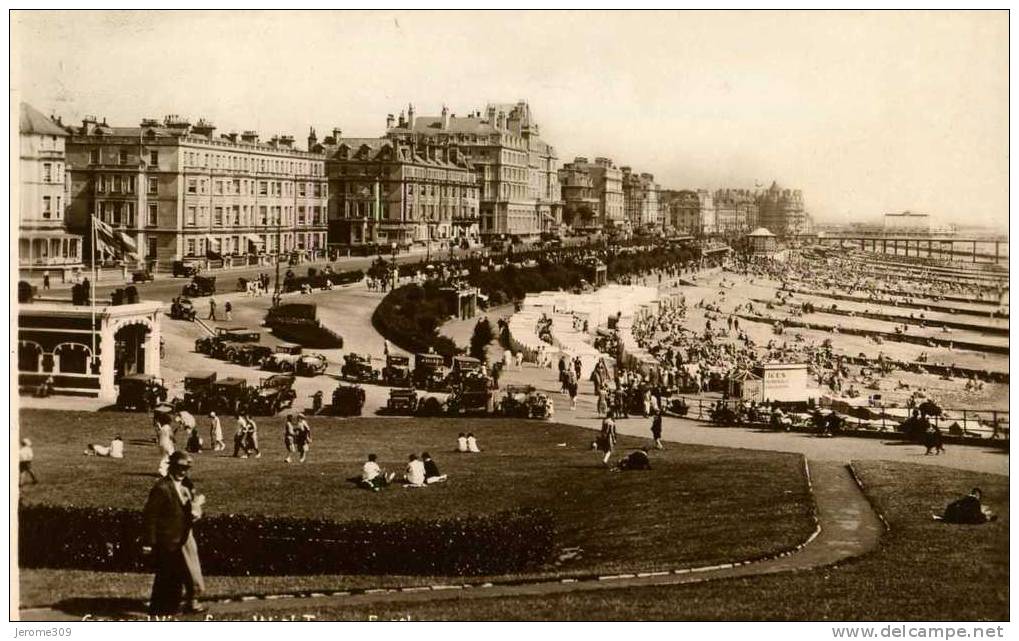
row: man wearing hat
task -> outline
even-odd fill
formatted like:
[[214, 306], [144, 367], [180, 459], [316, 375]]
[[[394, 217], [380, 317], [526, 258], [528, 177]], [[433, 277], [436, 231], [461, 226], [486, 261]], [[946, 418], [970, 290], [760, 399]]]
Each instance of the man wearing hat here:
[[204, 588], [197, 548], [192, 530], [193, 521], [200, 518], [205, 496], [194, 493], [194, 486], [188, 476], [193, 461], [187, 453], [178, 451], [170, 454], [168, 475], [158, 480], [151, 490], [143, 511], [143, 554], [152, 556], [155, 567], [155, 575], [149, 608], [149, 614], [162, 616], [179, 614], [182, 596], [187, 600], [186, 613], [202, 612], [204, 608], [198, 604], [197, 596]]

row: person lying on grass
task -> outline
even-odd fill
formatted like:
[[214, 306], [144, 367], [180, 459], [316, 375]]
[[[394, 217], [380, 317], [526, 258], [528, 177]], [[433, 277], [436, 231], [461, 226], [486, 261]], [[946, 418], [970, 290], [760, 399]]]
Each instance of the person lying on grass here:
[[651, 470], [650, 460], [648, 454], [649, 449], [645, 447], [634, 451], [629, 454], [620, 461], [614, 471], [626, 471]]
[[108, 447], [100, 444], [88, 444], [85, 451], [85, 455], [90, 456], [108, 457], [120, 459], [124, 457], [124, 443], [120, 435], [116, 435]]
[[445, 474], [441, 474], [437, 465], [428, 453], [424, 452], [421, 457], [424, 465], [425, 475], [425, 480], [426, 484], [431, 484], [443, 482], [447, 481], [447, 476]]
[[943, 515], [934, 515], [933, 519], [958, 524], [981, 524], [996, 520], [998, 516], [981, 504], [982, 492], [979, 488], [974, 488], [968, 495], [950, 503], [945, 509]]

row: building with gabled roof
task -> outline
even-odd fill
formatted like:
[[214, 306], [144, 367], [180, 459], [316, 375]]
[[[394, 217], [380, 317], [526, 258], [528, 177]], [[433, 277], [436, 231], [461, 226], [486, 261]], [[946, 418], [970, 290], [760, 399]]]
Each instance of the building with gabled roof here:
[[329, 243], [344, 249], [366, 248], [378, 250], [419, 247], [438, 250], [444, 248], [480, 245], [478, 187], [474, 167], [456, 145], [420, 146], [399, 139], [381, 138], [344, 138], [334, 129], [334, 135], [315, 145], [309, 138], [309, 148], [324, 155], [331, 196], [329, 202]]
[[484, 109], [459, 117], [443, 107], [440, 116], [417, 117], [413, 105], [409, 105], [405, 114], [401, 112], [398, 120], [389, 114], [386, 123], [386, 137], [421, 147], [443, 147], [452, 145], [460, 148], [477, 173], [480, 193], [480, 234], [487, 239], [505, 237], [515, 240], [535, 240], [543, 233], [558, 233], [561, 222], [562, 206], [556, 150], [539, 137], [539, 129], [525, 100], [514, 104], [490, 103]]
[[19, 103], [19, 222], [18, 245], [19, 276], [23, 278], [41, 278], [45, 276], [66, 280], [82, 268], [82, 237], [69, 232], [65, 213], [69, 200], [68, 196], [66, 144], [68, 133], [60, 124], [26, 103]]

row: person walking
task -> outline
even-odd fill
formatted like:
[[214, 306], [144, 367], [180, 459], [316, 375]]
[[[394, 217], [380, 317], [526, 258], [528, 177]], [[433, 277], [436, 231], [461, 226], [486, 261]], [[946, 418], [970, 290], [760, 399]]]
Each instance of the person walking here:
[[232, 305], [230, 301], [226, 301], [224, 305], [225, 321], [232, 321]]
[[296, 448], [296, 431], [292, 414], [288, 415], [285, 419], [283, 434], [283, 442], [286, 454], [284, 462], [290, 464], [292, 455]]
[[216, 303], [215, 299], [210, 297], [209, 302], [209, 315], [208, 319], [216, 322]]
[[196, 493], [189, 475], [193, 460], [184, 452], [175, 452], [171, 457], [168, 476], [159, 479], [151, 489], [143, 510], [143, 529], [142, 554], [152, 559], [155, 573], [148, 613], [154, 616], [171, 616], [180, 613], [182, 596], [186, 601], [184, 613], [197, 613], [206, 610], [198, 601], [198, 596], [204, 589], [198, 550], [193, 534], [193, 523], [201, 517], [205, 497]]
[[45, 291], [50, 289], [50, 275], [49, 270], [44, 270], [42, 278], [43, 290]]
[[225, 444], [223, 440], [223, 435], [221, 421], [215, 412], [210, 412], [209, 416], [210, 420], [210, 442], [214, 451], [221, 451], [225, 449]]
[[[246, 447], [247, 421], [244, 414], [237, 414], [237, 426], [234, 438], [234, 448], [233, 457], [238, 458], [247, 458], [248, 454]], [[243, 456], [241, 455], [242, 449], [244, 452]]]
[[603, 458], [603, 464], [607, 466], [611, 456], [617, 436], [615, 423], [613, 417], [613, 413], [611, 410], [602, 422], [601, 432], [598, 441], [598, 450], [604, 453]]
[[303, 414], [298, 414], [297, 420], [295, 426], [295, 433], [296, 445], [299, 456], [299, 460], [301, 463], [305, 462], [312, 440], [311, 429], [310, 425]]
[[255, 454], [255, 458], [261, 458], [260, 451], [258, 445], [258, 436], [257, 425], [250, 415], [245, 414], [246, 423], [245, 436], [245, 449], [247, 453], [254, 452]]
[[651, 432], [655, 448], [660, 450], [664, 449], [661, 438], [662, 434], [662, 413], [659, 409], [654, 415], [651, 426]]
[[167, 422], [161, 422], [157, 427], [157, 440], [158, 446], [162, 455], [158, 468], [158, 472], [161, 477], [166, 477], [169, 471], [170, 456], [176, 451], [173, 435], [173, 429], [171, 423]]

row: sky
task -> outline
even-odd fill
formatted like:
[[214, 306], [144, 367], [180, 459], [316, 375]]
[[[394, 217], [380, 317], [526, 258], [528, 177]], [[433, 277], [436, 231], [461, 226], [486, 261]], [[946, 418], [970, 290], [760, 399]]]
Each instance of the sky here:
[[802, 190], [808, 211], [820, 222], [876, 221], [886, 212], [909, 210], [929, 213], [936, 222], [1008, 226], [1008, 14], [1003, 12], [428, 12], [401, 10], [378, 12], [81, 12], [13, 12], [12, 86], [17, 96], [44, 112], [76, 122], [89, 113], [116, 125], [137, 125], [141, 118], [177, 114], [214, 120], [220, 133], [256, 129], [264, 137], [289, 132], [303, 145], [311, 125], [322, 136], [337, 126], [345, 136], [382, 136], [386, 117], [413, 102], [417, 115], [437, 115], [444, 104], [461, 116], [492, 103], [526, 99], [546, 141], [556, 147], [561, 164], [579, 156], [606, 156], [637, 171], [653, 173], [664, 189], [748, 187], [777, 183]]

